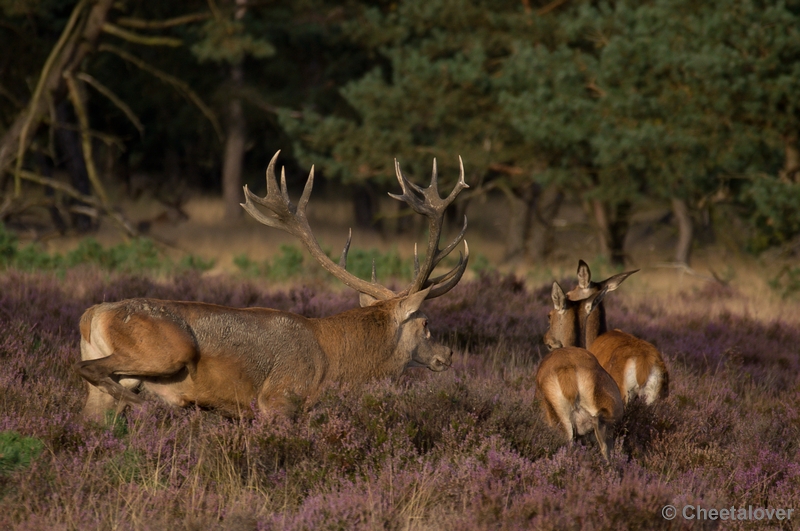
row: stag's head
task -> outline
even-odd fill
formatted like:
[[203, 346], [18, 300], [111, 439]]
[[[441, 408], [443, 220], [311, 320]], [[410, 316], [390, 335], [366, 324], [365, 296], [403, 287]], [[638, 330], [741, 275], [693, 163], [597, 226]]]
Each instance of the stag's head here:
[[[372, 280], [368, 281], [357, 277], [347, 270], [347, 258], [351, 242], [352, 230], [348, 236], [338, 264], [333, 262], [321, 248], [313, 234], [306, 215], [306, 208], [313, 188], [314, 172], [312, 168], [298, 204], [294, 205], [289, 199], [284, 170], [281, 171], [280, 187], [275, 174], [277, 152], [266, 169], [267, 195], [261, 199], [244, 187], [246, 202], [241, 206], [255, 219], [263, 224], [286, 231], [299, 239], [314, 258], [329, 272], [343, 283], [359, 292], [361, 307], [373, 307], [377, 310], [388, 310], [393, 316], [397, 355], [403, 358], [406, 367], [423, 366], [435, 371], [441, 371], [450, 367], [452, 355], [451, 349], [432, 341], [427, 318], [419, 309], [423, 301], [443, 295], [451, 290], [461, 279], [466, 269], [469, 257], [469, 249], [464, 237], [468, 222], [465, 216], [460, 233], [444, 248], [439, 247], [445, 211], [463, 189], [468, 187], [464, 179], [463, 163], [459, 157], [460, 171], [458, 182], [447, 197], [442, 198], [439, 193], [436, 161], [434, 160], [430, 186], [423, 188], [406, 179], [395, 159], [395, 171], [402, 193], [388, 195], [407, 204], [412, 210], [428, 219], [429, 235], [425, 258], [421, 265], [416, 245], [414, 251], [414, 276], [411, 284], [398, 292], [378, 283], [373, 262]], [[465, 250], [453, 268], [437, 276], [432, 276], [436, 267], [463, 241]], [[266, 207], [273, 215], [266, 215], [254, 205]]]
[[432, 371], [439, 372], [448, 369], [452, 363], [452, 349], [433, 340], [428, 324], [428, 316], [418, 309], [427, 296], [432, 287], [428, 287], [424, 290], [405, 297], [374, 303], [389, 306], [395, 315], [397, 340], [395, 355], [404, 361], [404, 367], [426, 367]]

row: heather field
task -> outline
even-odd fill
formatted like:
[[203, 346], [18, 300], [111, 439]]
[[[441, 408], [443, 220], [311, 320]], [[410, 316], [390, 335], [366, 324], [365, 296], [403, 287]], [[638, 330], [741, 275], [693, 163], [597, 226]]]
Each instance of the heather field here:
[[[379, 381], [361, 389], [329, 389], [318, 404], [290, 419], [257, 415], [252, 420], [232, 420], [208, 411], [170, 408], [152, 400], [116, 419], [109, 428], [85, 422], [78, 415], [86, 389], [70, 368], [80, 357], [77, 323], [82, 312], [93, 303], [140, 296], [213, 302], [235, 306], [269, 306], [312, 316], [328, 315], [356, 305], [356, 295], [313, 281], [311, 286], [277, 289], [239, 275], [209, 276], [190, 270], [173, 275], [134, 275], [81, 266], [57, 272], [0, 271], [0, 529], [167, 529], [176, 530], [459, 529], [796, 529], [800, 520], [800, 333], [795, 314], [784, 320], [725, 309], [747, 307], [746, 293], [714, 283], [649, 300], [626, 295], [624, 287], [606, 299], [609, 323], [651, 341], [661, 349], [671, 373], [670, 398], [649, 408], [635, 403], [625, 412], [610, 465], [589, 442], [569, 447], [544, 423], [533, 389], [535, 369], [544, 351], [541, 340], [550, 306], [550, 286], [490, 273], [464, 282], [446, 296], [425, 303], [434, 333], [456, 350], [454, 368], [441, 374], [415, 368], [396, 381]], [[685, 520], [680, 513], [689, 504], [707, 509], [742, 508], [751, 520]], [[765, 509], [795, 509], [791, 520], [767, 519]], [[664, 505], [677, 506], [679, 516], [670, 522], [661, 515]]]

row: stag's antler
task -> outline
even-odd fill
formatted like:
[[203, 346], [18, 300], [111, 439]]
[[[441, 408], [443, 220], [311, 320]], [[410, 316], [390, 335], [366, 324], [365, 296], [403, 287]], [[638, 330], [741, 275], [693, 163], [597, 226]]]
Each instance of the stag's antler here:
[[[415, 245], [415, 278], [410, 287], [400, 293], [396, 293], [377, 283], [373, 264], [372, 282], [367, 282], [346, 271], [347, 256], [351, 242], [352, 230], [348, 236], [338, 266], [322, 250], [312, 232], [306, 216], [306, 209], [313, 186], [314, 174], [313, 165], [298, 205], [291, 204], [288, 194], [284, 170], [281, 171], [281, 183], [279, 188], [275, 174], [275, 166], [279, 151], [271, 159], [266, 172], [267, 194], [262, 198], [254, 195], [245, 184], [244, 190], [246, 201], [242, 206], [252, 217], [262, 224], [288, 232], [299, 239], [313, 256], [323, 267], [347, 286], [380, 300], [411, 294], [433, 286], [427, 298], [440, 296], [454, 287], [463, 275], [469, 258], [469, 249], [465, 240], [465, 251], [454, 268], [441, 276], [430, 279], [430, 275], [437, 264], [463, 240], [467, 224], [466, 216], [461, 233], [444, 249], [438, 249], [445, 209], [463, 189], [468, 187], [464, 181], [463, 161], [459, 181], [447, 199], [442, 199], [438, 194], [436, 163], [434, 163], [431, 185], [424, 189], [413, 184], [404, 177], [395, 161], [396, 172], [403, 191], [402, 195], [389, 195], [405, 202], [415, 211], [428, 217], [430, 230], [428, 250], [424, 266], [420, 267]], [[274, 216], [265, 215], [253, 203], [264, 206], [272, 212]], [[409, 193], [409, 188], [422, 195], [423, 199]]]
[[[335, 264], [320, 247], [312, 232], [306, 216], [306, 208], [313, 188], [314, 172], [313, 165], [300, 199], [296, 206], [292, 204], [289, 198], [283, 168], [281, 172], [281, 184], [279, 190], [275, 174], [275, 164], [280, 151], [277, 151], [269, 164], [266, 172], [267, 196], [261, 198], [250, 192], [247, 185], [244, 186], [246, 203], [240, 205], [257, 221], [268, 226], [286, 231], [299, 239], [305, 246], [313, 257], [328, 271], [346, 285], [358, 291], [382, 300], [394, 297], [394, 292], [378, 284], [363, 280], [348, 272], [345, 268], [351, 237], [348, 236], [339, 265]], [[254, 206], [254, 202], [267, 208], [275, 215], [267, 216]]]
[[458, 283], [466, 268], [469, 257], [469, 248], [465, 240], [465, 253], [460, 255], [458, 264], [446, 274], [433, 278], [429, 278], [435, 267], [463, 240], [467, 226], [467, 219], [465, 215], [463, 227], [459, 235], [443, 249], [439, 249], [439, 244], [445, 211], [462, 190], [469, 187], [465, 182], [463, 162], [459, 155], [460, 171], [459, 180], [449, 195], [443, 199], [439, 196], [437, 164], [434, 159], [430, 186], [422, 188], [409, 181], [402, 173], [399, 163], [395, 160], [396, 175], [402, 190], [402, 195], [388, 194], [393, 198], [403, 201], [416, 212], [429, 218], [429, 236], [427, 253], [424, 264], [420, 267], [415, 245], [415, 278], [410, 287], [401, 294], [414, 293], [430, 286], [434, 286], [427, 298], [432, 298], [445, 294]]

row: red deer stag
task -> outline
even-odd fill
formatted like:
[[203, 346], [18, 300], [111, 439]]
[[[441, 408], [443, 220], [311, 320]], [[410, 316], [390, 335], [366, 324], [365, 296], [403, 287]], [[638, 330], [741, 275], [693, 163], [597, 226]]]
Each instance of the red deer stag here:
[[[570, 444], [576, 437], [593, 431], [601, 453], [607, 462], [610, 458], [610, 452], [614, 445], [614, 425], [621, 419], [623, 412], [623, 404], [619, 390], [611, 376], [607, 373], [592, 354], [583, 348], [571, 346], [562, 347], [559, 343], [546, 336], [545, 343], [551, 351], [540, 363], [536, 376], [537, 394], [547, 421], [552, 427], [561, 426]], [[560, 310], [557, 302], [555, 308], [550, 313], [551, 323], [554, 314]], [[553, 298], [556, 302], [556, 288], [561, 289], [556, 282], [553, 287]]]
[[[470, 250], [464, 240], [465, 251], [451, 271], [430, 279], [435, 267], [465, 238], [466, 216], [460, 234], [442, 250], [439, 245], [445, 210], [466, 186], [462, 162], [459, 180], [452, 192], [443, 200], [438, 193], [436, 161], [429, 187], [423, 188], [408, 181], [395, 160], [396, 174], [403, 194], [392, 195], [429, 219], [428, 251], [421, 268], [415, 251], [415, 276], [410, 286], [397, 293], [377, 283], [374, 274], [371, 282], [358, 278], [345, 269], [350, 242], [349, 236], [337, 265], [321, 249], [308, 224], [306, 209], [313, 186], [313, 166], [298, 205], [291, 204], [282, 170], [280, 188], [275, 177], [276, 152], [266, 171], [267, 195], [261, 199], [244, 187], [244, 209], [260, 223], [289, 232], [300, 240], [315, 259], [336, 278], [361, 294], [361, 307], [325, 318], [307, 318], [290, 312], [261, 308], [231, 308], [207, 303], [141, 299], [99, 304], [87, 309], [80, 321], [82, 361], [75, 365], [75, 371], [87, 381], [89, 392], [83, 412], [85, 417], [98, 420], [116, 404], [118, 413], [129, 403], [141, 403], [141, 397], [135, 391], [141, 388], [176, 406], [196, 405], [234, 416], [249, 414], [251, 402], [261, 411], [276, 411], [290, 414], [300, 404], [312, 405], [328, 382], [350, 385], [401, 374], [407, 367], [424, 367], [440, 372], [451, 366], [452, 350], [432, 340], [427, 317], [419, 309], [424, 300], [445, 294], [459, 282], [467, 265]], [[255, 207], [257, 203], [272, 212], [269, 216]]]
[[587, 264], [581, 260], [578, 269], [579, 286], [566, 294], [558, 287], [559, 293], [553, 292], [554, 303], [562, 309], [552, 317], [547, 335], [553, 343], [562, 346], [579, 346], [589, 350], [612, 377], [617, 384], [625, 404], [636, 395], [642, 398], [650, 405], [658, 398], [668, 397], [669, 375], [660, 352], [650, 343], [617, 329], [608, 331], [603, 301], [606, 293], [617, 288], [621, 282], [636, 271], [619, 274], [597, 283], [591, 281], [591, 273]]

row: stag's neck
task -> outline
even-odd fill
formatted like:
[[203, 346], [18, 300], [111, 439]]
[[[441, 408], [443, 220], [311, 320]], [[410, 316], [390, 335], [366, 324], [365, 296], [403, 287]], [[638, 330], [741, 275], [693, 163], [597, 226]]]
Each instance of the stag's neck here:
[[362, 383], [370, 380], [399, 375], [405, 367], [405, 363], [396, 358], [397, 342], [397, 329], [390, 311], [382, 307], [370, 306], [355, 309], [317, 320], [316, 333], [320, 344], [327, 355], [329, 379], [345, 383]]

